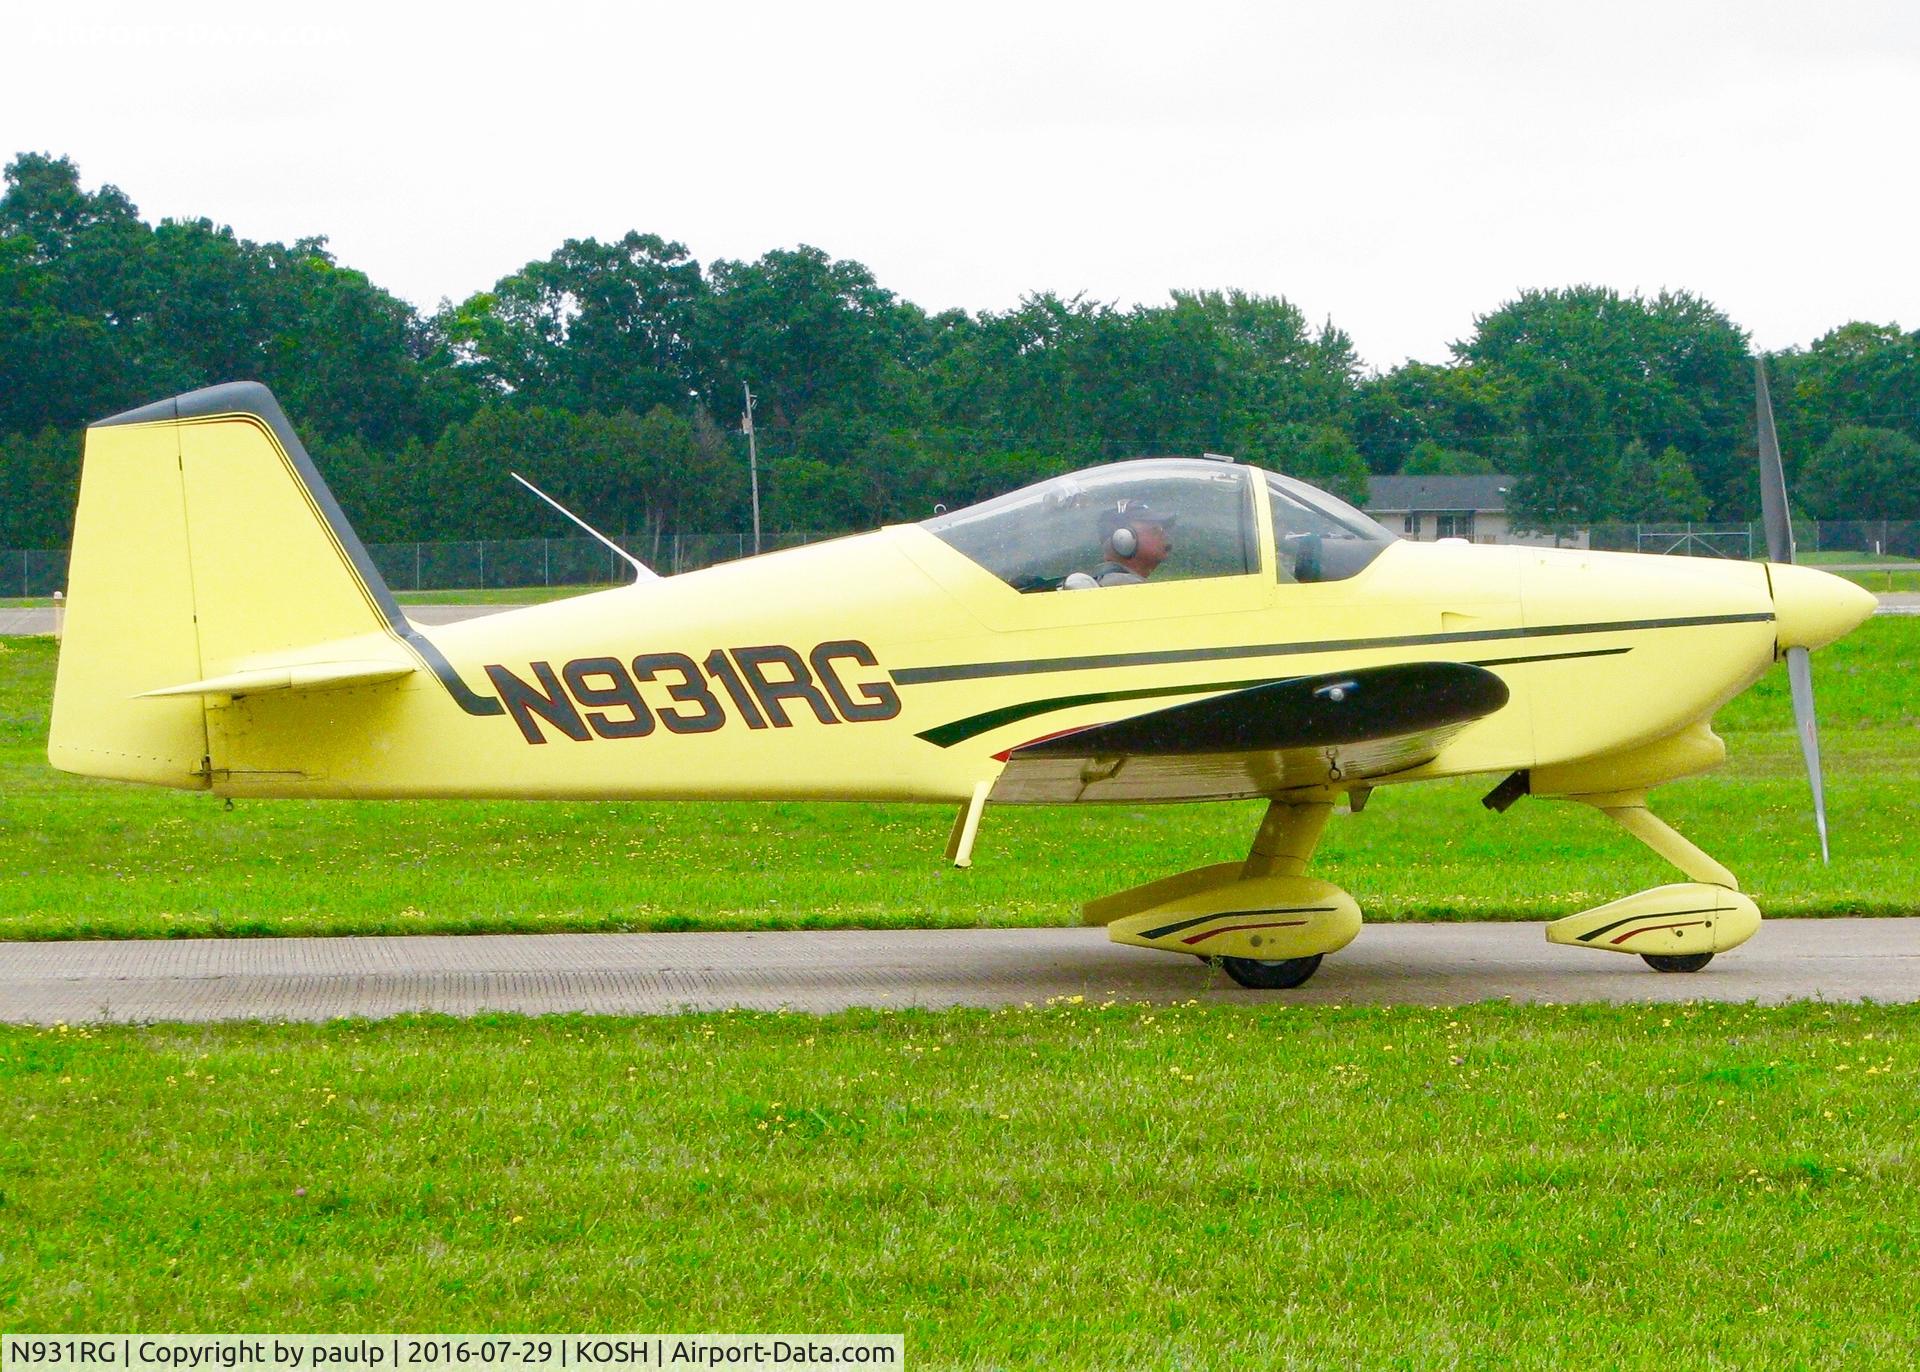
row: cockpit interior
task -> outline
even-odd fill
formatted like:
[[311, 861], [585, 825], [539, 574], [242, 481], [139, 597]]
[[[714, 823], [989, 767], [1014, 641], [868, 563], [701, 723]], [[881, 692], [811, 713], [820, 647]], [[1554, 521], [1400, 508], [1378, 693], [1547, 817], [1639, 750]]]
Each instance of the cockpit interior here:
[[1147, 542], [1166, 545], [1165, 556], [1147, 574], [1155, 582], [1257, 575], [1266, 564], [1280, 583], [1340, 581], [1362, 572], [1396, 536], [1347, 502], [1296, 479], [1222, 459], [1154, 458], [1117, 463], [1061, 476], [923, 522], [920, 526], [1024, 594], [1098, 587], [1125, 592], [1126, 585], [1099, 579], [1099, 571], [1129, 557], [1150, 522], [1160, 527]]

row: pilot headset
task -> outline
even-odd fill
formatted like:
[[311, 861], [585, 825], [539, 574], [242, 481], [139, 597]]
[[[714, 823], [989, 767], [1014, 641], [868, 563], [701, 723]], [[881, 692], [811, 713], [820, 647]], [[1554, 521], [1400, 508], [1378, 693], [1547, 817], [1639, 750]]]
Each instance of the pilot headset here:
[[1121, 520], [1108, 536], [1108, 543], [1117, 557], [1124, 559], [1133, 557], [1139, 548], [1138, 532], [1132, 520], [1143, 519], [1147, 522], [1166, 524], [1172, 522], [1143, 499], [1121, 499], [1114, 514], [1117, 520]]

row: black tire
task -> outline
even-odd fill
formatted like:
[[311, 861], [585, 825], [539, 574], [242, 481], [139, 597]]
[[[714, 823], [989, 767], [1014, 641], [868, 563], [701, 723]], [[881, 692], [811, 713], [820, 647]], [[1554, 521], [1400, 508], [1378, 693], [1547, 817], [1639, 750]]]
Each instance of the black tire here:
[[1656, 971], [1664, 973], [1691, 973], [1700, 971], [1709, 964], [1714, 955], [1711, 951], [1684, 955], [1666, 955], [1645, 953], [1641, 955], [1646, 963]]
[[1302, 985], [1317, 971], [1324, 955], [1317, 955], [1274, 961], [1232, 957], [1219, 958], [1220, 964], [1231, 978], [1244, 987], [1266, 990], [1291, 989]]

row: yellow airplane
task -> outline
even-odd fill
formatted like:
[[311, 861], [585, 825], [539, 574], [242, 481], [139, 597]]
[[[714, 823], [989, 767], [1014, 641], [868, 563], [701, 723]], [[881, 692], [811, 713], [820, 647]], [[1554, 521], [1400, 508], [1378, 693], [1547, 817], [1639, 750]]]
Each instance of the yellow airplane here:
[[1304, 871], [1336, 801], [1359, 812], [1374, 786], [1478, 773], [1502, 778], [1486, 799], [1497, 810], [1528, 794], [1581, 801], [1618, 821], [1688, 878], [1554, 921], [1551, 941], [1644, 956], [1656, 969], [1691, 972], [1754, 934], [1761, 916], [1733, 876], [1647, 809], [1648, 790], [1722, 761], [1712, 714], [1786, 656], [1826, 847], [1807, 653], [1850, 631], [1875, 608], [1870, 594], [1836, 577], [1795, 565], [1763, 373], [1759, 428], [1771, 559], [1763, 564], [1398, 538], [1325, 491], [1229, 460], [1151, 459], [1097, 467], [923, 521], [660, 579], [635, 562], [636, 584], [423, 631], [402, 612], [267, 389], [247, 382], [200, 390], [104, 420], [88, 430], [48, 753], [65, 771], [242, 797], [781, 798], [932, 802], [958, 806], [947, 857], [966, 866], [984, 805], [1269, 799], [1249, 855], [1090, 901], [1083, 914], [1117, 941], [1212, 959], [1249, 987], [1295, 987], [1359, 932], [1360, 908], [1348, 893]]

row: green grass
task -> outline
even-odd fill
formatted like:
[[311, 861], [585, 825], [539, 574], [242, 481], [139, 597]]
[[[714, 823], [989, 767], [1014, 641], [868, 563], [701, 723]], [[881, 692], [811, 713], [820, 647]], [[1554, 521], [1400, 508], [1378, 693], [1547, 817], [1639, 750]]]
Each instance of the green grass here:
[[1860, 571], [1842, 571], [1837, 574], [1877, 594], [1909, 593], [1920, 591], [1920, 571], [1896, 570], [1864, 570]]
[[[940, 858], [951, 814], [937, 807], [806, 804], [638, 804], [495, 802], [245, 802], [229, 813], [212, 797], [90, 781], [51, 771], [43, 753], [54, 646], [46, 639], [13, 639], [0, 654], [0, 870], [0, 938], [532, 930], [951, 926], [1071, 924], [1082, 900], [1175, 871], [1245, 853], [1259, 805], [992, 809], [983, 825], [973, 870], [954, 871]], [[1771, 915], [1916, 912], [1910, 845], [1920, 814], [1920, 618], [1880, 617], [1816, 658], [1835, 856], [1830, 869], [1818, 864], [1807, 790], [1780, 670], [1721, 714], [1732, 761], [1715, 775], [1663, 789], [1657, 808], [1738, 873]], [[1501, 817], [1478, 805], [1486, 780], [1379, 789], [1364, 815], [1335, 817], [1313, 871], [1352, 890], [1370, 919], [1553, 917], [1674, 877], [1668, 867], [1584, 806], [1526, 800]]]
[[[1882, 594], [1920, 591], [1920, 560], [1890, 554], [1878, 555], [1852, 550], [1832, 550], [1823, 552], [1802, 552], [1796, 557], [1799, 563], [1823, 567], [1874, 592]], [[1875, 570], [1840, 570], [1845, 567], [1859, 564], [1876, 564]], [[1886, 569], [1881, 565], [1891, 563], [1911, 564], [1900, 569]]]
[[[608, 584], [540, 587], [434, 589], [396, 592], [395, 597], [400, 604], [453, 605], [486, 604], [516, 605], [542, 603], [607, 589]], [[0, 597], [0, 609], [49, 608], [54, 603], [50, 597]]]
[[1901, 563], [1912, 564], [1920, 570], [1920, 559], [1892, 553], [1874, 553], [1858, 550], [1835, 549], [1822, 551], [1797, 551], [1795, 560], [1802, 564], [1819, 565], [1842, 565], [1866, 563]]
[[487, 588], [461, 588], [395, 592], [395, 598], [400, 604], [517, 605], [542, 603], [613, 588], [609, 584], [541, 587]]
[[905, 1331], [912, 1366], [1908, 1367], [1920, 1333], [1919, 1010], [1880, 1007], [1093, 1008], [1032, 1011], [349, 1023], [331, 1025], [0, 1030], [0, 1324], [17, 1331], [520, 1330]]

